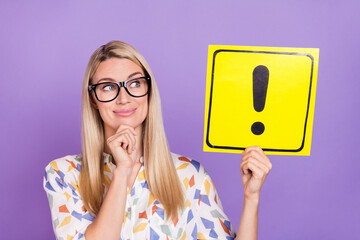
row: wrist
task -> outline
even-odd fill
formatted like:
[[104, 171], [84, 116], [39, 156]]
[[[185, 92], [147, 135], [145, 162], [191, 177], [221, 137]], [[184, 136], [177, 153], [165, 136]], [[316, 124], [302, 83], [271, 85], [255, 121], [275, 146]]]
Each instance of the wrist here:
[[244, 197], [244, 202], [252, 203], [255, 204], [259, 204], [260, 197], [260, 193], [256, 194], [245, 194]]
[[116, 167], [113, 172], [113, 180], [125, 181], [128, 182], [128, 180], [131, 174], [131, 168]]
[[253, 198], [244, 198], [243, 207], [243, 212], [245, 213], [249, 213], [257, 215], [259, 207], [259, 199]]

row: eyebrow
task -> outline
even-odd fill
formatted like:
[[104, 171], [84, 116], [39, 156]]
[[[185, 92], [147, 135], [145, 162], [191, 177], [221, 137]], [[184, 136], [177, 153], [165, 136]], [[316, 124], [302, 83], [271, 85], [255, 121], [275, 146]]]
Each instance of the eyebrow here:
[[140, 72], [135, 72], [131, 74], [128, 76], [128, 79], [130, 79], [134, 76], [138, 74], [142, 75], [142, 73]]
[[[130, 79], [139, 74], [142, 75], [142, 73], [140, 72], [135, 72], [131, 74], [127, 77], [127, 80]], [[114, 79], [110, 78], [103, 78], [101, 79], [100, 79], [96, 82], [99, 83], [103, 81], [115, 81]]]

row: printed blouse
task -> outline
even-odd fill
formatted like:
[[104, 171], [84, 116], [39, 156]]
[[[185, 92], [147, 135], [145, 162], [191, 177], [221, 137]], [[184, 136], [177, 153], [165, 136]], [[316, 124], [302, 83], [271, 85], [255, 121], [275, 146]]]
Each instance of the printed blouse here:
[[[151, 240], [166, 239], [234, 239], [236, 234], [232, 225], [223, 210], [220, 200], [210, 176], [200, 163], [182, 156], [171, 154], [180, 180], [185, 191], [185, 207], [180, 211], [176, 220], [166, 220], [162, 204], [158, 202], [150, 191], [145, 177], [144, 164], [142, 164], [132, 188], [128, 190], [127, 195], [124, 219], [121, 232], [121, 240], [136, 239], [147, 239]], [[51, 213], [53, 228], [56, 238], [61, 240], [70, 239], [85, 239], [84, 235], [87, 227], [91, 224], [94, 218], [85, 208], [79, 192], [79, 177], [81, 166], [81, 155], [71, 155], [52, 161], [46, 168], [43, 185], [48, 197]], [[112, 173], [115, 168], [111, 155], [103, 153], [104, 160], [105, 196], [112, 179]]]

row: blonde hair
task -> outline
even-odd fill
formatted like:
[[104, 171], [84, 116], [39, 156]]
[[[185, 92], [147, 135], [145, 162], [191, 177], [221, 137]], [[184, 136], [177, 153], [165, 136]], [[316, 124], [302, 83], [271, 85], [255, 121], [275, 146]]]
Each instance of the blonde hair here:
[[97, 49], [92, 55], [87, 66], [82, 87], [82, 165], [79, 183], [80, 193], [84, 203], [85, 208], [94, 216], [99, 212], [103, 200], [104, 168], [103, 154], [104, 148], [104, 131], [103, 122], [98, 111], [90, 104], [91, 98], [88, 89], [90, 83], [100, 63], [111, 58], [125, 58], [130, 60], [140, 66], [143, 70], [151, 79], [150, 91], [148, 97], [148, 111], [147, 116], [143, 124], [143, 151], [145, 174], [149, 189], [154, 196], [164, 207], [167, 219], [172, 219], [177, 217], [178, 210], [182, 209], [184, 202], [184, 195], [182, 185], [178, 177], [170, 152], [163, 125], [160, 98], [158, 88], [150, 68], [143, 56], [133, 47], [125, 42], [117, 41], [112, 41]]

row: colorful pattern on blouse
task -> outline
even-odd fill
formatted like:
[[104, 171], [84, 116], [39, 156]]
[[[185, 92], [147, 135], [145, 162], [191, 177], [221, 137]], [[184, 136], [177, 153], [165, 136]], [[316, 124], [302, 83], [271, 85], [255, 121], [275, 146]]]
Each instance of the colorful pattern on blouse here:
[[[133, 187], [128, 190], [123, 224], [120, 239], [124, 240], [131, 239], [147, 239], [151, 240], [166, 239], [234, 239], [236, 234], [232, 225], [223, 211], [222, 206], [214, 185], [208, 173], [199, 162], [172, 153], [172, 155], [177, 172], [185, 191], [185, 205], [175, 221], [167, 221], [162, 204], [158, 202], [149, 190], [145, 176], [144, 163], [140, 168]], [[47, 166], [44, 178], [44, 188], [48, 197], [51, 213], [54, 232], [57, 239], [85, 239], [84, 234], [87, 227], [95, 218], [86, 210], [79, 193], [79, 177], [81, 166], [81, 155], [73, 155], [64, 157], [53, 161]], [[112, 179], [112, 173], [115, 167], [111, 160], [111, 156], [104, 153], [105, 196]]]

